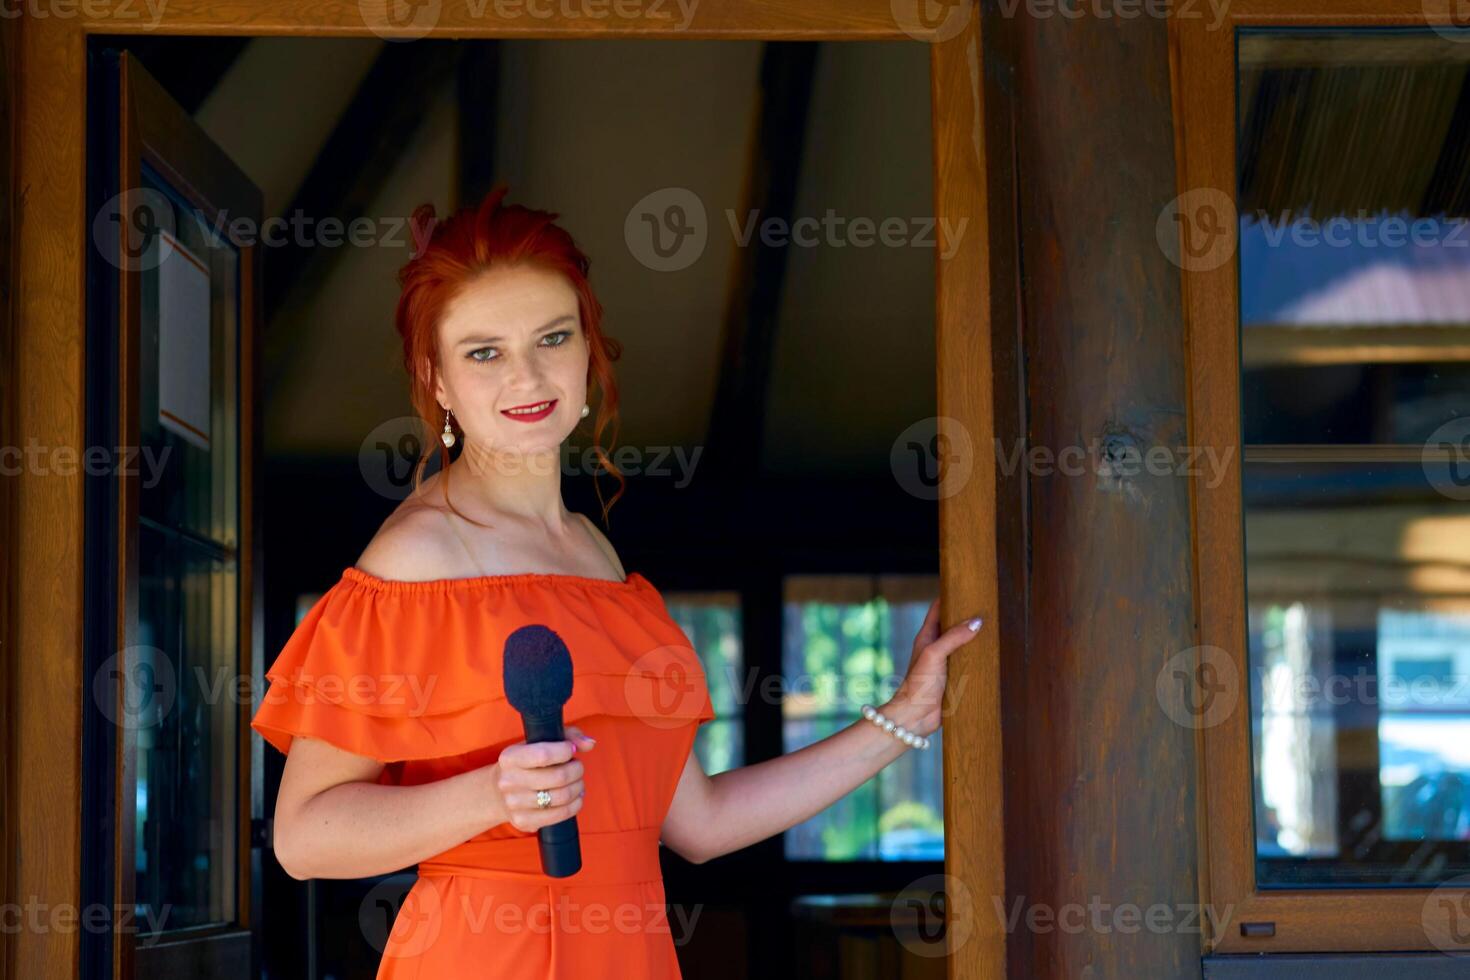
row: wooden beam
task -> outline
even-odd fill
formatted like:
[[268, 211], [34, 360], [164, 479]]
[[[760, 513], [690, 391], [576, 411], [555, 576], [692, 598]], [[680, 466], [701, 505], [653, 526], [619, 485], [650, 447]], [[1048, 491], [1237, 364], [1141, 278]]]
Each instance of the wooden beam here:
[[[770, 245], [757, 234], [743, 247], [737, 248], [725, 319], [721, 367], [708, 434], [705, 462], [699, 473], [705, 480], [723, 484], [732, 476], [759, 466], [770, 378], [789, 244]], [[763, 51], [757, 109], [740, 214], [758, 214], [761, 221], [780, 221], [789, 226], [793, 218], [818, 48], [807, 43], [769, 42]]]
[[[22, 448], [37, 448], [10, 488], [16, 535], [5, 544], [15, 562], [11, 611], [12, 651], [24, 651], [11, 663], [15, 712], [11, 732], [11, 803], [5, 816], [16, 839], [12, 896], [48, 915], [80, 910], [80, 840], [85, 829], [80, 814], [82, 710], [90, 697], [90, 680], [82, 671], [83, 588], [84, 276], [87, 260], [85, 161], [86, 51], [80, 22], [74, 18], [27, 18], [20, 21], [19, 110], [17, 114], [16, 219], [19, 236], [14, 272], [16, 292], [12, 382], [12, 434]], [[74, 926], [26, 928], [6, 937], [14, 978], [52, 980], [79, 975], [79, 929]]]
[[[1177, 189], [1168, 22], [1163, 17], [1020, 17], [1006, 25], [1015, 32], [1017, 155], [1027, 400], [1027, 449], [1083, 454], [1088, 467], [1078, 476], [1039, 466], [1027, 475], [1030, 566], [1026, 580], [1006, 582], [1012, 602], [1024, 593], [1030, 609], [1025, 645], [1008, 655], [1005, 694], [1006, 914], [1017, 914], [1010, 940], [1010, 975], [1045, 980], [1093, 976], [1186, 980], [1201, 974], [1198, 911], [1195, 730], [1172, 720], [1157, 696], [1157, 679], [1172, 657], [1194, 646], [1190, 490], [1188, 479], [1135, 466], [1110, 468], [1107, 461], [1189, 444], [1180, 270], [1164, 253], [1155, 228]], [[1166, 908], [1170, 925], [1133, 927], [1117, 911]]]
[[499, 77], [502, 47], [499, 40], [466, 42], [459, 64], [457, 79], [457, 164], [456, 195], [452, 208], [478, 203], [492, 187], [497, 177], [496, 139], [499, 116]]
[[701, 3], [690, 0], [618, 4], [534, 4], [528, 0], [444, 0], [432, 3], [394, 5], [387, 0], [320, 0], [306, 5], [299, 0], [169, 0], [147, 9], [134, 0], [96, 0], [83, 6], [79, 22], [91, 32], [267, 36], [271, 35], [378, 36], [406, 40], [428, 36], [464, 38], [485, 37], [559, 38], [633, 37], [677, 39], [906, 40], [930, 38], [937, 28], [921, 22], [918, 2], [902, 21], [894, 13], [909, 11], [890, 0], [805, 0], [799, 3], [773, 3], [769, 0], [722, 0], [718, 3]]
[[[15, 337], [14, 296], [16, 159], [14, 134], [17, 104], [18, 48], [21, 20], [7, 17], [0, 20], [0, 121], [0, 208], [0, 447], [19, 446], [15, 427], [14, 352]], [[15, 908], [13, 859], [17, 852], [17, 800], [14, 787], [16, 688], [12, 674], [17, 662], [11, 602], [19, 556], [14, 550], [15, 534], [13, 459], [6, 457], [0, 461], [0, 543], [0, 901]], [[0, 980], [16, 977], [12, 944], [6, 943], [0, 953]]]
[[[440, 86], [450, 83], [461, 48], [458, 41], [425, 41], [385, 44], [346, 108], [284, 215], [290, 228], [300, 213], [305, 228], [312, 229], [328, 218], [340, 220], [344, 228], [365, 215], [423, 119], [423, 109]], [[270, 249], [265, 258], [265, 310], [267, 329], [293, 297], [293, 291], [303, 283], [318, 283], [344, 249], [340, 247], [316, 247], [311, 235], [286, 234], [284, 245]], [[275, 374], [267, 364], [266, 377]]]

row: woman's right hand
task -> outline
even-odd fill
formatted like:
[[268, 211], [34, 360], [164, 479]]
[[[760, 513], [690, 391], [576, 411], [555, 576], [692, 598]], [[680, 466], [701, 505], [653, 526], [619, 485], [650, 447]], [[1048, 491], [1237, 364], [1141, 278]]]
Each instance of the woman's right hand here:
[[[581, 809], [584, 791], [583, 764], [575, 757], [578, 752], [590, 750], [596, 743], [576, 726], [565, 726], [566, 740], [534, 743], [519, 742], [503, 749], [493, 767], [495, 771], [494, 787], [500, 798], [500, 812], [505, 813], [505, 821], [524, 832], [533, 832], [542, 827], [558, 823], [574, 815]], [[552, 795], [551, 805], [540, 809], [536, 803], [537, 790], [547, 789]]]

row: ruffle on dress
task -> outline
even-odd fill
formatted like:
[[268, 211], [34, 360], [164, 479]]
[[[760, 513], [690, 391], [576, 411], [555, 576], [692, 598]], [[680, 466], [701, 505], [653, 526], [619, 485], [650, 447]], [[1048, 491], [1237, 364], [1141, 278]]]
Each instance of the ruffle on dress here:
[[409, 582], [380, 579], [351, 565], [308, 611], [267, 672], [268, 687], [250, 725], [284, 754], [297, 734], [317, 738], [354, 753], [387, 762], [455, 756], [524, 738], [521, 717], [505, 698], [502, 667], [506, 638], [527, 623], [549, 626], [565, 641], [573, 665], [573, 689], [563, 712], [564, 723], [599, 714], [635, 717], [654, 727], [673, 728], [714, 718], [704, 672], [688, 637], [671, 618], [659, 592], [638, 572], [621, 581], [551, 573], [534, 573]]

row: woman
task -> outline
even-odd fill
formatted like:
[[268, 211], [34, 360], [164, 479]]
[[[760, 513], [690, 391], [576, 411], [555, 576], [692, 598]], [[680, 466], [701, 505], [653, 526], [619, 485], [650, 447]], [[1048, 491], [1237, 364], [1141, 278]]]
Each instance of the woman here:
[[[251, 725], [288, 757], [275, 810], [275, 855], [293, 878], [365, 878], [416, 865], [419, 873], [385, 946], [378, 977], [679, 978], [659, 866], [659, 842], [697, 864], [750, 845], [814, 816], [938, 728], [947, 657], [979, 628], [978, 618], [939, 633], [936, 602], [918, 634], [908, 675], [880, 711], [900, 727], [890, 731], [870, 717], [797, 752], [708, 778], [691, 750], [698, 725], [714, 716], [700, 663], [652, 584], [638, 573], [626, 574], [612, 546], [591, 521], [564, 508], [559, 447], [589, 410], [589, 389], [601, 391], [594, 443], [617, 412], [612, 366], [620, 347], [600, 331], [601, 309], [587, 282], [588, 260], [548, 213], [502, 204], [503, 186], [434, 228], [432, 208], [414, 214], [415, 241], [428, 243], [403, 269], [396, 318], [416, 411], [442, 430], [441, 469], [426, 480], [419, 459], [413, 492], [386, 521], [357, 561], [305, 616], [267, 674], [272, 683]], [[508, 633], [531, 622], [551, 627], [566, 643], [574, 663], [565, 741], [525, 744], [520, 716], [506, 701], [499, 659]], [[577, 816], [583, 868], [568, 878], [542, 874], [536, 830]]]

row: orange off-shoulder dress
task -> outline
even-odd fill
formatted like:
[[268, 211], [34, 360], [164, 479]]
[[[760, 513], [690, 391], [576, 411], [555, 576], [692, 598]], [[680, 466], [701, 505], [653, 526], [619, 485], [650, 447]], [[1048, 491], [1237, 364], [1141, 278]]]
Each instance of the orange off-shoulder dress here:
[[678, 979], [674, 925], [667, 914], [659, 856], [659, 832], [698, 728], [714, 714], [700, 660], [653, 585], [636, 571], [623, 581], [546, 572], [410, 582], [380, 579], [351, 565], [307, 613], [266, 674], [270, 682], [251, 726], [284, 754], [295, 735], [313, 737], [385, 763], [380, 784], [416, 785], [493, 763], [503, 748], [524, 740], [521, 719], [503, 695], [502, 659], [506, 637], [521, 625], [543, 624], [562, 636], [572, 656], [574, 689], [562, 716], [598, 741], [583, 754], [585, 799], [577, 818], [583, 867], [573, 876], [552, 879], [541, 871], [537, 836], [502, 823], [423, 862], [383, 946], [377, 978], [500, 978], [516, 980]]

